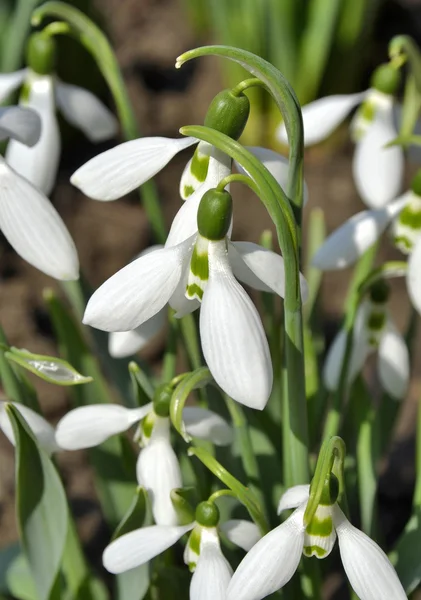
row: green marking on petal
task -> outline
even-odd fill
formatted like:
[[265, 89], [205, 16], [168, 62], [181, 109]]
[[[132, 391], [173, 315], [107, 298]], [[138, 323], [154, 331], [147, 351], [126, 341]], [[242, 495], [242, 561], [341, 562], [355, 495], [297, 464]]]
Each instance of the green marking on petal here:
[[376, 110], [375, 104], [371, 101], [367, 101], [363, 102], [358, 112], [360, 117], [364, 120], [370, 122], [372, 122], [374, 118]]
[[369, 330], [375, 332], [373, 331], [377, 332], [382, 330], [384, 326], [386, 321], [386, 317], [384, 312], [378, 312], [372, 311], [368, 319], [367, 324]]
[[154, 425], [156, 418], [156, 416], [154, 412], [150, 412], [145, 418], [142, 423], [142, 427], [143, 435], [147, 440], [151, 437]]
[[191, 185], [185, 185], [183, 189], [184, 194], [183, 196], [185, 199], [189, 197], [193, 194], [195, 190], [193, 186]]
[[199, 253], [200, 251], [196, 245], [193, 251], [191, 260], [190, 265], [190, 272], [192, 273], [202, 281], [207, 281], [209, 277], [209, 271], [208, 256], [207, 252], [205, 253]]
[[201, 153], [199, 146], [196, 149], [191, 162], [190, 169], [190, 173], [198, 182], [203, 183], [206, 179], [208, 171], [209, 163], [209, 155]]
[[311, 521], [307, 527], [306, 532], [309, 536], [326, 537], [330, 536], [333, 530], [333, 523], [331, 517], [327, 517], [323, 519], [319, 519], [316, 515]]
[[197, 299], [202, 302], [203, 294], [203, 289], [196, 284], [191, 284], [186, 287], [186, 291], [185, 295], [190, 299]]
[[315, 556], [318, 558], [323, 558], [326, 556], [327, 552], [325, 549], [320, 547], [316, 545], [311, 545], [313, 546], [304, 546], [303, 550], [303, 554], [307, 557], [311, 558], [309, 557]]
[[400, 236], [395, 236], [394, 240], [395, 246], [399, 249], [404, 253], [409, 253], [412, 251], [413, 247], [413, 241], [406, 236], [404, 235], [398, 235]]
[[209, 240], [198, 234], [195, 246], [191, 258], [187, 284], [185, 294], [187, 298], [192, 299], [197, 298], [200, 302], [202, 299], [204, 290], [209, 277], [209, 271], [208, 250]]
[[406, 205], [399, 215], [399, 223], [408, 227], [415, 230], [421, 230], [421, 209], [417, 207], [417, 208], [410, 206], [412, 205]]

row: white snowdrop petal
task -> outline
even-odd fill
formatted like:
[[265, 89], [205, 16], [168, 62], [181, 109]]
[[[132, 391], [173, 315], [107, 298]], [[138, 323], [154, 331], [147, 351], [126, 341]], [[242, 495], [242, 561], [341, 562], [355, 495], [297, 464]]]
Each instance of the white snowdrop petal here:
[[39, 139], [41, 132], [41, 118], [35, 110], [18, 106], [12, 106], [10, 107], [0, 107], [0, 140], [4, 140], [8, 138], [14, 139], [28, 146], [33, 146]]
[[57, 82], [56, 87], [56, 96], [57, 104], [59, 108], [68, 122], [75, 127], [80, 129], [88, 138], [91, 142], [99, 142], [114, 137], [118, 130], [118, 121], [111, 111], [90, 91], [74, 85], [66, 84], [62, 82]]
[[105, 568], [111, 573], [116, 574], [127, 571], [147, 562], [167, 549], [177, 542], [182, 536], [193, 528], [194, 523], [183, 526], [151, 526], [135, 530], [120, 537], [107, 546], [103, 554], [103, 563]]
[[169, 419], [158, 418], [155, 423], [151, 438], [146, 447], [140, 451], [137, 463], [137, 477], [138, 483], [146, 488], [151, 499], [153, 516], [157, 524], [169, 526], [178, 524], [178, 518], [170, 497], [171, 490], [182, 487], [182, 480], [180, 466], [176, 455], [170, 443], [169, 436]]
[[378, 372], [381, 383], [385, 391], [393, 397], [399, 400], [404, 398], [408, 389], [409, 382], [410, 360], [408, 349], [403, 337], [393, 324], [389, 321], [381, 337], [378, 349]]
[[190, 262], [188, 259], [186, 262], [185, 268], [181, 276], [179, 283], [169, 301], [171, 308], [176, 311], [175, 318], [181, 318], [186, 315], [191, 313], [195, 310], [200, 307], [200, 302], [196, 299], [187, 298], [185, 294], [190, 270]]
[[410, 199], [410, 193], [406, 193], [391, 204], [379, 209], [362, 211], [352, 217], [330, 235], [316, 253], [312, 262], [313, 266], [322, 270], [334, 270], [346, 268], [354, 263], [367, 250], [376, 242], [389, 224], [399, 213]]
[[[308, 104], [302, 107], [303, 122], [304, 128], [304, 142], [305, 146], [314, 145], [326, 139], [357, 105], [364, 100], [367, 92], [363, 92], [349, 95], [334, 95], [322, 98]], [[279, 140], [284, 143], [288, 143], [287, 135], [285, 126], [283, 123], [278, 129], [276, 133]]]
[[137, 259], [119, 271], [104, 283], [91, 297], [86, 308], [83, 322], [104, 331], [126, 331], [134, 329], [158, 313], [167, 303], [177, 286], [192, 242], [188, 240], [175, 247], [159, 249]]
[[61, 148], [60, 134], [55, 113], [54, 88], [54, 83], [51, 76], [42, 76], [31, 73], [29, 84], [29, 98], [24, 102], [24, 106], [35, 110], [41, 118], [41, 134], [37, 143], [30, 147], [18, 141], [11, 140], [7, 148], [5, 156], [7, 163], [16, 171], [41, 190], [48, 196], [54, 187], [60, 158]]
[[147, 137], [126, 142], [98, 155], [79, 168], [71, 177], [71, 183], [80, 189], [88, 196], [97, 200], [108, 201], [118, 199], [147, 181], [161, 170], [178, 152], [198, 142], [195, 138], [185, 138], [175, 139], [160, 137]]
[[166, 306], [156, 314], [134, 330], [123, 332], [114, 332], [110, 333], [108, 343], [108, 349], [111, 356], [115, 358], [122, 358], [130, 356], [136, 353], [146, 346], [149, 342], [161, 332], [165, 326], [167, 319], [168, 311]]
[[401, 188], [404, 168], [404, 157], [402, 148], [398, 145], [387, 148], [384, 147], [398, 136], [392, 120], [392, 105], [388, 108], [378, 108], [374, 120], [370, 125], [360, 141], [356, 145], [353, 161], [353, 170], [354, 180], [359, 194], [364, 202], [371, 208], [379, 208], [385, 205], [396, 197]]
[[56, 431], [56, 441], [62, 449], [73, 450], [97, 446], [113, 435], [126, 431], [131, 426], [145, 417], [152, 409], [152, 404], [150, 403], [142, 407], [133, 409], [129, 409], [122, 406], [111, 404], [97, 404], [80, 407], [70, 411], [59, 421]]
[[46, 196], [8, 166], [0, 156], [0, 228], [7, 239], [14, 249], [23, 259], [48, 275], [57, 279], [66, 280], [74, 280], [79, 278], [79, 265], [77, 252], [71, 237], [59, 215]]
[[[285, 271], [284, 260], [282, 256], [257, 244], [250, 242], [230, 242], [228, 245], [229, 260], [234, 274], [243, 283], [261, 291], [272, 292], [276, 293], [282, 297], [285, 295]], [[304, 277], [300, 274], [301, 293], [303, 302], [307, 301], [308, 293], [307, 283]]]
[[14, 91], [23, 83], [26, 77], [28, 71], [27, 69], [23, 69], [10, 73], [0, 73], [0, 102], [2, 102]]
[[195, 571], [191, 580], [189, 600], [226, 600], [226, 591], [232, 575], [232, 569], [228, 562], [223, 555], [218, 543], [209, 542], [205, 544], [202, 540], [200, 553]]
[[306, 505], [302, 505], [283, 523], [271, 531], [255, 544], [246, 555], [235, 572], [228, 587], [227, 600], [260, 600], [284, 586], [294, 574], [299, 564], [302, 553], [304, 540], [304, 531], [303, 516]]
[[262, 538], [261, 534], [259, 529], [256, 524], [250, 521], [238, 519], [234, 519], [223, 522], [220, 526], [220, 529], [230, 541], [238, 546], [247, 552]]
[[287, 489], [280, 499], [277, 510], [278, 516], [282, 511], [294, 508], [296, 508], [305, 501], [309, 498], [310, 484], [300, 484]]
[[[61, 449], [56, 442], [54, 429], [43, 416], [26, 406], [20, 403], [12, 402], [13, 406], [18, 410], [25, 420], [36, 438], [41, 448], [49, 454], [51, 454]], [[0, 402], [0, 428], [11, 443], [15, 446], [15, 439], [12, 425], [6, 411], [6, 402]]]
[[[286, 193], [288, 183], [289, 161], [282, 155], [269, 149], [261, 147], [253, 147], [247, 146], [246, 149], [248, 150], [261, 161], [280, 185]], [[304, 180], [303, 201], [304, 206], [308, 201], [308, 188], [306, 183]], [[239, 172], [248, 174], [246, 170], [236, 161], [234, 161], [235, 167]]]
[[272, 388], [273, 376], [270, 354], [263, 327], [257, 311], [250, 298], [233, 277], [228, 261], [225, 241], [209, 243], [209, 279], [204, 292], [200, 317], [200, 329], [203, 353], [207, 364], [217, 384], [235, 400], [253, 408], [264, 409]]
[[395, 571], [387, 556], [375, 542], [365, 534], [351, 525], [339, 507], [335, 505], [334, 512], [334, 523], [338, 537], [340, 553], [343, 565], [351, 586], [360, 600], [406, 600], [407, 597]]
[[407, 281], [407, 288], [412, 303], [416, 310], [421, 314], [421, 236], [413, 250], [408, 260]]
[[216, 445], [223, 446], [231, 444], [233, 440], [233, 431], [230, 425], [219, 415], [209, 410], [194, 406], [188, 406], [183, 409], [183, 420], [187, 433], [192, 436], [211, 441]]

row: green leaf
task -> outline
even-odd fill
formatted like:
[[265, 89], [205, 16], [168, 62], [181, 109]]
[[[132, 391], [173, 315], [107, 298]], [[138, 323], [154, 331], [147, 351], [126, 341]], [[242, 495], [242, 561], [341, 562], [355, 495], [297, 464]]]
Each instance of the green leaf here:
[[121, 536], [138, 528], [142, 527], [146, 516], [147, 498], [146, 490], [140, 486], [137, 489], [129, 508], [112, 536], [112, 540], [116, 539]]
[[5, 579], [6, 589], [1, 588], [1, 591], [10, 594], [20, 600], [34, 600], [37, 596], [37, 592], [34, 581], [30, 571], [28, 563], [17, 544], [11, 550], [16, 549], [18, 553], [9, 565], [5, 574]]
[[395, 567], [400, 580], [405, 590], [408, 595], [412, 593], [421, 581], [421, 563], [420, 559], [421, 553], [421, 510], [419, 509], [412, 516], [407, 525], [403, 534], [399, 540], [395, 549], [390, 556], [391, 560]]
[[68, 513], [66, 499], [62, 484], [56, 470], [48, 456], [39, 448], [29, 428], [20, 413], [13, 405], [9, 404], [6, 409], [13, 427], [16, 444], [16, 497], [17, 517], [22, 543], [22, 547], [38, 592], [39, 600], [59, 600], [60, 592], [58, 582], [61, 560], [66, 540], [68, 523]]
[[14, 362], [38, 376], [47, 382], [62, 386], [69, 386], [82, 384], [92, 382], [92, 377], [84, 377], [66, 361], [55, 357], [34, 354], [27, 351], [11, 347], [9, 351], [5, 353], [5, 357], [10, 361]]

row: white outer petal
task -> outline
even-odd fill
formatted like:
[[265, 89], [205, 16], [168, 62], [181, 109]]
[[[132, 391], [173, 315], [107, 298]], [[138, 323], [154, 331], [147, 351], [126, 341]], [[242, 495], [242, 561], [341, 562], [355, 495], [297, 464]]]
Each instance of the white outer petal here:
[[198, 142], [195, 138], [185, 138], [175, 139], [160, 137], [148, 137], [129, 141], [119, 145], [114, 148], [100, 154], [81, 166], [71, 177], [70, 182], [80, 189], [88, 196], [97, 200], [108, 201], [118, 199], [147, 181], [165, 167], [178, 152]]
[[78, 279], [79, 273], [79, 265], [77, 253], [74, 243], [61, 218], [46, 196], [8, 166], [0, 156], [0, 229], [18, 254], [26, 261], [45, 273], [57, 279], [68, 280]]
[[384, 147], [398, 135], [393, 123], [392, 112], [392, 99], [390, 99], [390, 106], [377, 109], [375, 118], [360, 141], [356, 145], [353, 162], [353, 170], [354, 180], [359, 194], [364, 202], [371, 208], [380, 208], [395, 198], [401, 189], [404, 167], [404, 157], [402, 148], [398, 145], [388, 148]]
[[110, 110], [90, 91], [80, 87], [56, 81], [56, 95], [57, 105], [68, 122], [82, 131], [91, 142], [99, 142], [114, 137], [118, 130], [118, 121]]
[[108, 343], [109, 354], [115, 358], [122, 358], [130, 356], [138, 352], [144, 347], [155, 337], [162, 331], [166, 324], [168, 311], [166, 306], [152, 317], [134, 330], [123, 332], [113, 332], [109, 334]]
[[300, 484], [287, 489], [280, 499], [277, 510], [278, 515], [283, 511], [288, 509], [297, 508], [299, 505], [308, 500], [309, 496], [310, 486], [309, 484]]
[[232, 444], [233, 438], [233, 431], [230, 425], [219, 415], [209, 410], [194, 406], [188, 406], [183, 409], [183, 420], [185, 427], [187, 433], [192, 436], [211, 441], [216, 445], [223, 446]]
[[41, 132], [41, 119], [37, 112], [34, 110], [18, 106], [12, 106], [10, 107], [0, 107], [0, 141], [9, 138], [14, 139], [28, 146], [32, 146], [38, 142]]
[[137, 463], [137, 477], [138, 483], [146, 488], [151, 499], [153, 516], [158, 525], [172, 526], [178, 524], [178, 517], [171, 501], [170, 494], [172, 489], [182, 487], [182, 480], [180, 466], [176, 455], [170, 443], [169, 435], [169, 419], [157, 417], [153, 429], [152, 435], [147, 446], [140, 451]]
[[14, 91], [23, 83], [28, 73], [28, 69], [24, 69], [9, 73], [0, 73], [0, 102], [2, 102]]
[[292, 577], [299, 565], [304, 543], [304, 529], [303, 519], [305, 504], [303, 504], [283, 523], [271, 531], [255, 544], [242, 561], [232, 577], [228, 590], [226, 600], [260, 600], [284, 586]]
[[408, 389], [409, 382], [410, 360], [408, 349], [403, 336], [389, 320], [381, 337], [378, 350], [378, 371], [380, 381], [385, 391], [393, 397], [399, 400], [404, 398]]
[[256, 309], [250, 298], [234, 278], [230, 268], [224, 240], [209, 243], [209, 279], [204, 292], [200, 316], [200, 329], [203, 353], [207, 364], [217, 384], [235, 400], [253, 408], [263, 409], [267, 402], [272, 388], [273, 378], [272, 364], [268, 345], [260, 318]]
[[383, 208], [358, 212], [330, 235], [316, 253], [312, 262], [313, 266], [322, 270], [333, 270], [344, 269], [351, 265], [378, 240], [393, 218], [397, 216], [410, 199], [412, 193], [408, 192]]
[[223, 555], [221, 551], [217, 534], [208, 533], [206, 528], [202, 528], [200, 548], [200, 554], [198, 559], [196, 568], [191, 581], [189, 599], [192, 600], [225, 600], [226, 596], [226, 591], [232, 575], [232, 569], [230, 565]]
[[167, 549], [177, 542], [182, 536], [193, 528], [194, 523], [188, 525], [171, 527], [161, 526], [151, 526], [135, 530], [120, 537], [115, 540], [105, 548], [103, 555], [103, 563], [105, 568], [110, 572], [116, 574], [130, 570], [147, 562]]
[[338, 537], [339, 546], [342, 562], [349, 581], [352, 587], [360, 600], [407, 600], [406, 595], [395, 571], [387, 556], [375, 542], [365, 534], [351, 525], [339, 507], [335, 505], [334, 512], [334, 523]]
[[8, 145], [5, 157], [8, 164], [48, 196], [54, 187], [61, 153], [61, 143], [58, 125], [55, 113], [54, 82], [51, 76], [41, 76], [31, 73], [29, 80], [29, 99], [22, 105], [36, 110], [40, 117], [42, 124], [40, 138], [36, 144], [30, 147], [13, 140]]
[[59, 421], [56, 431], [56, 440], [60, 447], [69, 450], [75, 450], [97, 446], [113, 435], [126, 431], [131, 426], [145, 417], [152, 409], [152, 404], [150, 403], [142, 407], [131, 409], [119, 405], [109, 404], [98, 404], [79, 407], [69, 412]]
[[[54, 428], [50, 425], [46, 419], [36, 412], [20, 403], [15, 402], [11, 402], [23, 417], [30, 428], [42, 449], [50, 455], [60, 449], [56, 442]], [[6, 402], [0, 401], [0, 428], [11, 443], [15, 446], [15, 439], [12, 425], [6, 411]]]
[[233, 519], [225, 522], [220, 525], [220, 529], [230, 541], [238, 546], [247, 552], [260, 540], [262, 536], [259, 529], [256, 524], [250, 521], [238, 519]]
[[[362, 102], [367, 94], [367, 90], [363, 92], [349, 95], [334, 95], [325, 97], [317, 100], [306, 105], [302, 108], [304, 131], [304, 142], [305, 146], [314, 145], [326, 139], [357, 105]], [[284, 143], [288, 143], [287, 135], [285, 126], [283, 123], [278, 129], [276, 133], [279, 140]]]
[[[282, 155], [269, 149], [262, 147], [254, 147], [246, 146], [246, 149], [261, 161], [280, 185], [285, 192], [288, 184], [289, 160]], [[305, 206], [308, 201], [308, 188], [306, 183], [304, 180], [303, 199], [303, 205]], [[236, 169], [241, 173], [249, 173], [236, 161], [234, 161]]]
[[407, 288], [412, 303], [416, 310], [421, 314], [421, 236], [413, 250], [408, 260], [407, 281]]
[[[234, 275], [245, 284], [261, 291], [277, 293], [281, 297], [285, 297], [285, 271], [284, 260], [282, 256], [257, 244], [250, 242], [229, 242], [228, 247], [229, 259]], [[306, 302], [308, 295], [308, 291], [307, 282], [301, 273], [300, 278], [302, 301]]]
[[175, 247], [159, 249], [135, 260], [119, 271], [104, 283], [91, 297], [85, 311], [83, 322], [104, 331], [126, 331], [134, 329], [158, 313], [167, 303], [177, 286], [183, 271], [184, 263], [188, 258], [191, 244], [191, 240], [187, 240]]

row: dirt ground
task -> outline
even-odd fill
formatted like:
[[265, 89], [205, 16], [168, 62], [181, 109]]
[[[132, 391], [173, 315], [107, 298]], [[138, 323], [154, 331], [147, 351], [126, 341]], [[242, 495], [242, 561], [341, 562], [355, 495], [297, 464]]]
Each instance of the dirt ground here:
[[[199, 45], [187, 24], [177, 0], [97, 0], [97, 8], [104, 16], [129, 88], [143, 135], [177, 136], [178, 128], [184, 124], [202, 123], [207, 104], [222, 86], [216, 58], [203, 59], [193, 67], [176, 73], [173, 59], [185, 50]], [[57, 186], [52, 199], [68, 226], [78, 248], [83, 271], [93, 286], [97, 286], [149, 244], [152, 236], [136, 194], [115, 202], [103, 203], [88, 199], [68, 183], [71, 173], [89, 158], [108, 146], [95, 147], [82, 138], [75, 138], [71, 146], [65, 147]], [[58, 354], [42, 298], [42, 290], [46, 287], [58, 288], [57, 283], [20, 260], [2, 238], [0, 242], [1, 323], [11, 344], [41, 354]], [[314, 151], [308, 154], [304, 172], [311, 196], [306, 214], [315, 206], [325, 209], [328, 232], [363, 207], [357, 196], [351, 174], [352, 147], [345, 142], [333, 151]], [[383, 502], [388, 506], [408, 505], [412, 491], [414, 474], [413, 443], [416, 402], [420, 391], [420, 342], [418, 338], [416, 348], [411, 390], [403, 406], [392, 459], [383, 466], [387, 471], [381, 486]], [[92, 481], [82, 453], [67, 453], [60, 458], [72, 503], [80, 517], [79, 524], [84, 528], [84, 538], [90, 541], [100, 533], [100, 516], [93, 501]], [[0, 530], [2, 547], [16, 538], [13, 502], [14, 478], [13, 449], [2, 435], [0, 441]], [[257, 242], [262, 229], [271, 226], [264, 208], [252, 195], [241, 192], [241, 199], [237, 191], [233, 239], [246, 239]], [[349, 275], [349, 271], [325, 275], [322, 288], [322, 305], [326, 313], [326, 329], [331, 337], [339, 323]], [[178, 180], [189, 154], [186, 150], [155, 178], [168, 225], [179, 207]], [[36, 380], [36, 384], [45, 414], [54, 424], [68, 407], [65, 390]], [[396, 280], [393, 284], [392, 307], [398, 326], [404, 328], [408, 315], [408, 304], [404, 281]], [[385, 243], [381, 257], [400, 257]], [[158, 347], [151, 360], [160, 361]]]

